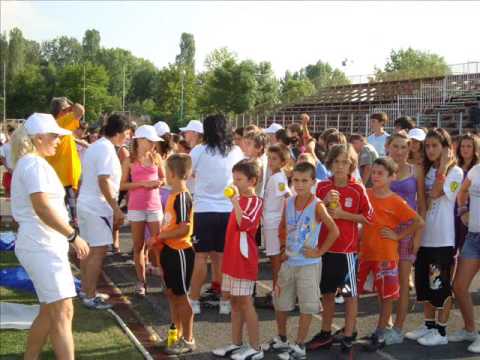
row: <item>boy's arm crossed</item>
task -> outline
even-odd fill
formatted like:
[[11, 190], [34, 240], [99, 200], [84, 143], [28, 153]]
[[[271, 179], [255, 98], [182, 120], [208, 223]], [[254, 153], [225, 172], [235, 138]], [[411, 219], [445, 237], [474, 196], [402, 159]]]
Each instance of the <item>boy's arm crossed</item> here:
[[316, 257], [320, 257], [328, 251], [340, 234], [337, 225], [329, 214], [324, 204], [321, 202], [317, 205], [316, 212], [317, 222], [322, 223], [322, 226], [327, 226], [328, 234], [324, 242], [320, 243], [319, 241], [317, 248], [313, 249], [305, 249], [304, 256], [309, 258]]

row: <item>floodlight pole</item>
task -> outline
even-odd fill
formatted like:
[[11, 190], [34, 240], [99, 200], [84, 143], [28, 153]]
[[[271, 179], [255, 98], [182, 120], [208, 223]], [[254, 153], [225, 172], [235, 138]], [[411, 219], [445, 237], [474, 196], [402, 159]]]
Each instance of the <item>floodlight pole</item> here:
[[4, 61], [3, 66], [3, 124], [6, 131], [6, 64]]
[[181, 91], [180, 110], [180, 123], [183, 124], [183, 120], [184, 104], [184, 83], [185, 71], [182, 66], [181, 73]]
[[122, 97], [122, 112], [125, 112], [125, 79], [126, 76], [125, 71], [125, 63], [123, 66], [123, 80]]
[[86, 95], [86, 66], [84, 63], [83, 68], [83, 106], [85, 109]]

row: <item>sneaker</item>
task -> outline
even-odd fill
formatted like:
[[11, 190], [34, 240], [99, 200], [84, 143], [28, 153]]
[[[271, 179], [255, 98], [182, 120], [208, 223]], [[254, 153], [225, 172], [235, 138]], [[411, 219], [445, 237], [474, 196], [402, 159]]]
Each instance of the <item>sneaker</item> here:
[[193, 314], [196, 315], [200, 314], [201, 312], [200, 302], [197, 300], [190, 300], [192, 308]]
[[262, 351], [279, 350], [286, 350], [290, 348], [290, 345], [288, 341], [283, 342], [280, 337], [281, 336], [276, 336], [273, 338], [268, 342], [261, 345]]
[[351, 351], [353, 347], [353, 341], [355, 340], [352, 335], [352, 337], [345, 337], [345, 336], [341, 339], [340, 344], [341, 348], [342, 352], [343, 352], [347, 353]]
[[402, 332], [394, 328], [391, 328], [386, 331], [384, 336], [386, 345], [390, 345], [399, 344], [403, 343], [404, 339], [404, 336]]
[[450, 335], [448, 335], [448, 341], [451, 342], [461, 342], [466, 341], [473, 342], [477, 339], [477, 335], [478, 336], [476, 332], [469, 332], [464, 329], [462, 329]]
[[444, 345], [448, 344], [448, 340], [447, 336], [441, 336], [437, 329], [434, 329], [431, 331], [426, 335], [418, 339], [417, 342], [422, 345], [427, 346], [431, 346]]
[[333, 342], [333, 337], [331, 333], [327, 333], [323, 331], [321, 331], [321, 332], [314, 336], [306, 345], [307, 350], [312, 351], [319, 349], [329, 349], [331, 346]]
[[293, 359], [297, 360], [301, 360], [306, 359], [306, 350], [305, 345], [303, 348], [297, 344], [295, 343], [290, 345], [288, 351], [283, 352], [278, 355], [278, 358], [282, 360], [293, 360]]
[[213, 306], [218, 306], [220, 301], [220, 299], [219, 292], [215, 291], [213, 288], [209, 288], [201, 295], [199, 301], [207, 303]]
[[106, 303], [103, 299], [99, 297], [96, 297], [92, 299], [86, 299], [86, 297], [83, 301], [84, 306], [85, 306], [90, 309], [99, 310], [105, 310], [109, 309], [113, 307], [111, 304]]
[[335, 303], [338, 304], [343, 304], [345, 301], [343, 296], [341, 295], [337, 295], [335, 298]]
[[[97, 292], [95, 296], [98, 297], [102, 298], [105, 301], [110, 299], [110, 296], [108, 294], [102, 293]], [[78, 293], [78, 297], [82, 300], [86, 298], [86, 293], [82, 291], [79, 291]]]
[[[343, 327], [335, 332], [333, 335], [333, 343], [336, 344], [341, 343], [341, 342], [345, 335], [344, 336], [344, 332], [345, 328]], [[358, 333], [355, 329], [352, 334], [352, 341], [355, 341], [358, 335]]]
[[232, 360], [259, 360], [264, 358], [264, 352], [260, 349], [261, 350], [256, 350], [249, 346], [244, 348], [240, 351], [234, 353], [231, 357]]
[[369, 342], [367, 342], [364, 346], [363, 344], [363, 349], [368, 352], [374, 352], [378, 350], [383, 348], [385, 345], [385, 340], [383, 337], [379, 337], [375, 334], [373, 334], [370, 338]]
[[222, 315], [229, 315], [231, 312], [231, 306], [230, 301], [226, 300], [221, 300], [219, 306], [219, 314]]
[[165, 349], [165, 353], [167, 354], [174, 355], [179, 355], [189, 353], [194, 351], [196, 347], [194, 339], [190, 342], [185, 339], [183, 337], [177, 341], [174, 345], [170, 347]]
[[236, 352], [241, 350], [242, 347], [239, 345], [232, 344], [221, 348], [214, 349], [212, 352], [213, 355], [220, 357], [228, 357]]
[[477, 336], [477, 339], [467, 348], [468, 350], [469, 351], [473, 353], [480, 353], [480, 336]]
[[417, 329], [406, 333], [405, 336], [408, 339], [413, 340], [417, 340], [425, 336], [435, 329], [429, 329], [424, 325], [421, 326], [421, 327]]
[[145, 297], [146, 293], [146, 289], [145, 284], [141, 282], [137, 282], [134, 293], [135, 295], [141, 297]]

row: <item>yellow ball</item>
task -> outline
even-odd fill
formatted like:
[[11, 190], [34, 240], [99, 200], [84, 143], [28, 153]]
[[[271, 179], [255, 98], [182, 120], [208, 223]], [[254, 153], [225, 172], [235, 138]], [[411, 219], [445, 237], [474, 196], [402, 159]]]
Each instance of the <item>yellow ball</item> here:
[[224, 195], [228, 198], [232, 198], [235, 194], [235, 190], [232, 187], [228, 186], [230, 187], [226, 187], [224, 191]]
[[335, 200], [334, 202], [330, 202], [329, 204], [329, 208], [334, 209], [338, 207], [338, 204]]

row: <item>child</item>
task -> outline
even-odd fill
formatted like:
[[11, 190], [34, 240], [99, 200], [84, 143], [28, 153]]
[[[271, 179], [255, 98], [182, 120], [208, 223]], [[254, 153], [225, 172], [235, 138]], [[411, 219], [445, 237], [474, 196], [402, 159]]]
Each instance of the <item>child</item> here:
[[[280, 359], [306, 359], [305, 339], [308, 333], [312, 315], [321, 311], [320, 296], [320, 285], [321, 257], [330, 247], [339, 235], [339, 231], [333, 220], [328, 213], [322, 201], [316, 198], [310, 191], [315, 182], [316, 169], [313, 165], [305, 162], [295, 165], [292, 180], [296, 195], [288, 200], [283, 216], [281, 226], [282, 233], [287, 236], [282, 238], [282, 256], [283, 260], [275, 289], [275, 300], [276, 316], [279, 336], [273, 338], [263, 349], [287, 350], [279, 355]], [[300, 310], [300, 315], [296, 343], [288, 344], [287, 339], [287, 324], [288, 312], [294, 310], [297, 297]], [[321, 227], [327, 227], [328, 235], [322, 244], [318, 244], [318, 238]]]
[[[463, 170], [455, 165], [454, 155], [451, 146], [450, 136], [444, 129], [436, 128], [428, 132], [425, 141], [425, 160], [423, 172], [425, 184], [427, 211], [425, 221], [425, 228], [415, 266], [415, 282], [417, 301], [424, 303], [425, 325], [404, 335], [408, 338], [417, 341], [423, 346], [433, 346], [447, 344], [446, 327], [451, 306], [451, 277], [454, 263], [455, 245], [454, 212], [455, 200], [463, 178]], [[436, 317], [438, 312], [438, 321]]]
[[[357, 306], [356, 265], [358, 242], [358, 223], [364, 223], [371, 220], [374, 211], [371, 206], [364, 187], [353, 179], [352, 175], [357, 167], [357, 155], [351, 145], [338, 144], [333, 146], [329, 151], [326, 163], [333, 176], [329, 180], [319, 183], [317, 189], [317, 196], [327, 204], [329, 213], [335, 221], [340, 231], [340, 235], [330, 249], [322, 258], [322, 271], [321, 284], [322, 302], [324, 310], [322, 315], [322, 330], [307, 345], [307, 350], [315, 350], [321, 348], [329, 348], [334, 340], [331, 331], [333, 318], [335, 311], [335, 295], [338, 289], [342, 289], [342, 294], [346, 299], [346, 313], [344, 335], [341, 340], [342, 350], [347, 351], [351, 350], [354, 337], [353, 332], [357, 314]], [[328, 228], [322, 227], [319, 241], [322, 245], [326, 241], [328, 234]]]
[[192, 167], [191, 158], [185, 154], [173, 154], [167, 160], [167, 181], [171, 188], [171, 192], [168, 198], [165, 210], [165, 221], [160, 232], [153, 241], [153, 247], [162, 248], [160, 259], [163, 270], [167, 296], [169, 303], [171, 315], [171, 321], [177, 328], [179, 340], [171, 347], [166, 349], [166, 353], [178, 355], [190, 352], [195, 349], [195, 342], [193, 336], [193, 312], [188, 295], [194, 262], [194, 252], [192, 246], [193, 218], [192, 199], [186, 185], [186, 181], [190, 175]]
[[267, 177], [268, 160], [265, 154], [266, 140], [267, 142], [266, 136], [263, 132], [259, 131], [250, 131], [244, 135], [243, 142], [243, 150], [246, 157], [251, 160], [256, 161], [260, 169], [260, 173], [256, 187], [255, 191], [257, 196], [263, 198], [265, 187], [265, 181]]
[[280, 258], [280, 251], [279, 228], [285, 201], [291, 194], [288, 184], [288, 178], [284, 171], [290, 160], [290, 153], [287, 147], [283, 145], [274, 145], [269, 147], [268, 152], [268, 165], [272, 174], [269, 179], [266, 186], [264, 201], [263, 226], [263, 231], [265, 242], [266, 255], [270, 258], [272, 268], [273, 280], [273, 289], [275, 289], [277, 279], [277, 275], [281, 265]]
[[[254, 360], [263, 359], [264, 354], [259, 345], [259, 328], [257, 315], [253, 303], [252, 295], [258, 272], [258, 254], [255, 237], [262, 213], [263, 202], [255, 193], [255, 188], [259, 174], [259, 168], [255, 161], [242, 160], [232, 168], [235, 194], [231, 199], [233, 209], [228, 222], [224, 253], [224, 258], [229, 261], [222, 261], [222, 292], [223, 298], [230, 298], [231, 305], [232, 339], [232, 344], [212, 351], [214, 355], [224, 357], [233, 354], [231, 358], [235, 360], [249, 359]], [[249, 346], [242, 348], [242, 332], [244, 324], [246, 324], [249, 338]]]
[[[366, 347], [366, 351], [375, 351], [385, 346], [385, 330], [391, 315], [393, 301], [399, 298], [400, 289], [398, 267], [399, 255], [398, 242], [412, 234], [423, 226], [423, 220], [402, 198], [390, 190], [390, 185], [396, 174], [397, 166], [393, 161], [387, 158], [379, 158], [374, 161], [371, 174], [372, 188], [366, 190], [374, 210], [374, 215], [372, 221], [364, 225], [364, 229], [360, 249], [359, 278], [358, 286], [360, 293], [375, 290], [378, 294], [380, 311], [377, 329], [369, 339], [370, 343]], [[398, 233], [394, 230], [401, 224], [405, 224], [412, 221], [410, 225], [404, 228]], [[404, 153], [408, 154], [408, 144]]]
[[142, 125], [136, 131], [133, 139], [131, 155], [122, 163], [122, 177], [120, 189], [129, 191], [128, 204], [128, 219], [131, 225], [133, 244], [133, 254], [137, 278], [137, 283], [135, 289], [135, 294], [142, 297], [146, 295], [146, 266], [147, 248], [145, 242], [145, 227], [148, 226], [150, 236], [153, 237], [158, 234], [163, 215], [162, 207], [158, 188], [162, 185], [164, 177], [161, 158], [154, 150], [157, 142], [162, 140], [157, 135], [154, 127], [149, 125]]
[[382, 157], [386, 155], [386, 151], [385, 147], [386, 141], [389, 135], [384, 129], [385, 126], [388, 121], [388, 116], [385, 112], [376, 113], [372, 114], [370, 118], [371, 122], [371, 125], [373, 132], [367, 139], [368, 143], [374, 146], [379, 156]]

